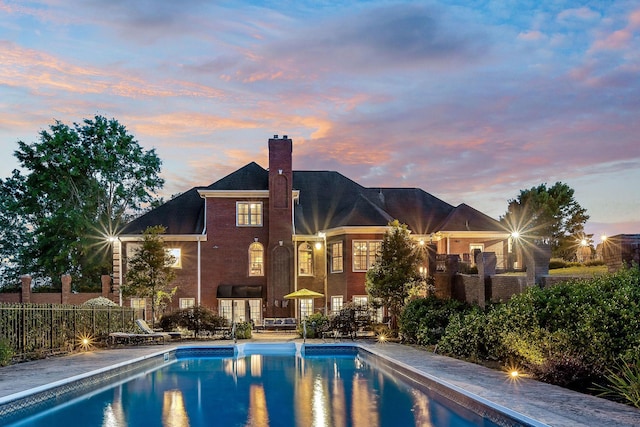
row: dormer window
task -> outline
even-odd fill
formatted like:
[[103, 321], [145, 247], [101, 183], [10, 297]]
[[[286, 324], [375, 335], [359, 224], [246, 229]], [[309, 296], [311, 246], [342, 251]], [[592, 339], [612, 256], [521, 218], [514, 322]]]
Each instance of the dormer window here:
[[255, 226], [260, 227], [263, 223], [262, 206], [262, 202], [236, 202], [236, 226]]

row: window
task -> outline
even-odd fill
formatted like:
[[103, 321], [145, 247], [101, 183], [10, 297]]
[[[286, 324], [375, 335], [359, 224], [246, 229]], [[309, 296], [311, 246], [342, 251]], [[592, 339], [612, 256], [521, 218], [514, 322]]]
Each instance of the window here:
[[218, 311], [221, 317], [223, 317], [228, 320], [232, 322], [233, 300], [223, 299], [219, 300], [218, 301], [219, 305], [218, 307]]
[[131, 304], [131, 308], [138, 310], [144, 310], [146, 307], [146, 302], [145, 298], [131, 298], [130, 302]]
[[333, 314], [336, 314], [342, 309], [343, 305], [343, 296], [341, 295], [339, 296], [332, 296], [331, 299], [331, 309]]
[[264, 252], [263, 245], [257, 242], [255, 242], [250, 245], [249, 250], [249, 276], [264, 276]]
[[195, 306], [195, 298], [180, 298], [179, 301], [179, 306], [181, 309], [192, 308]]
[[334, 273], [343, 271], [343, 243], [341, 242], [331, 243], [331, 271]]
[[368, 303], [368, 297], [366, 296], [353, 296], [353, 302], [356, 307], [366, 307]]
[[182, 268], [181, 259], [181, 249], [179, 248], [168, 248], [170, 249], [166, 249], [167, 255], [169, 255], [173, 257], [173, 261], [174, 262], [166, 264], [170, 267], [180, 269]]
[[378, 257], [381, 249], [382, 241], [353, 241], [353, 271], [367, 271], [374, 263]]
[[146, 319], [146, 299], [144, 298], [131, 298], [130, 301], [131, 308], [134, 309], [135, 314], [136, 318], [139, 318]]
[[313, 250], [310, 244], [306, 243], [302, 243], [298, 249], [298, 274], [301, 276], [308, 276], [313, 275]]
[[236, 214], [237, 212], [236, 225], [239, 226], [262, 226], [262, 202], [236, 202]]
[[313, 299], [299, 299], [300, 309], [300, 318], [303, 319], [309, 317], [313, 312]]

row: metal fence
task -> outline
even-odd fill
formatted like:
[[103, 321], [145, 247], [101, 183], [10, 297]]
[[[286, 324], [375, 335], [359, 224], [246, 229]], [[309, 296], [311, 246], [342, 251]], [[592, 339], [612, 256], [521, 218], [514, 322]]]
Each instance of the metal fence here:
[[53, 354], [69, 352], [82, 345], [80, 337], [87, 337], [95, 343], [106, 341], [110, 332], [126, 332], [135, 330], [135, 312], [132, 308], [118, 307], [92, 307], [52, 304], [0, 304], [0, 338], [4, 339], [12, 348], [14, 352], [14, 357], [19, 359], [38, 358]]

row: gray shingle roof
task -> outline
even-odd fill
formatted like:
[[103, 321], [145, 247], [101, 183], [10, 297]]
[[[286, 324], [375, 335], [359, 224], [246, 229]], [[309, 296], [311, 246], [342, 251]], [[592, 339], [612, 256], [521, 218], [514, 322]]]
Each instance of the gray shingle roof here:
[[[335, 171], [293, 171], [293, 190], [300, 190], [300, 197], [294, 208], [294, 220], [297, 234], [315, 234], [319, 231], [344, 226], [384, 226], [394, 219], [406, 224], [416, 233], [425, 234], [441, 231], [461, 231], [470, 228], [474, 231], [497, 231], [501, 229], [497, 221], [463, 203], [455, 208], [451, 205], [418, 188], [366, 188]], [[252, 162], [206, 187], [196, 187], [156, 208], [128, 224], [122, 234], [139, 234], [148, 226], [160, 224], [166, 226], [168, 234], [201, 234], [204, 228], [204, 200], [198, 195], [198, 189], [217, 190], [268, 190], [268, 171], [257, 164]]]

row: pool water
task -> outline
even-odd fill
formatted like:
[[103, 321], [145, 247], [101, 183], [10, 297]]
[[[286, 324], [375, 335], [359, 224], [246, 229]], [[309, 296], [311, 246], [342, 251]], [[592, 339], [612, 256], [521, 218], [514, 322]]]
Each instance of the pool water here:
[[10, 426], [105, 426], [164, 426], [168, 427], [205, 426], [367, 426], [494, 426], [491, 422], [470, 411], [426, 394], [372, 367], [357, 354], [323, 355], [312, 356], [251, 354], [237, 357], [195, 357], [181, 358], [160, 368], [111, 387], [76, 399], [15, 423]]

